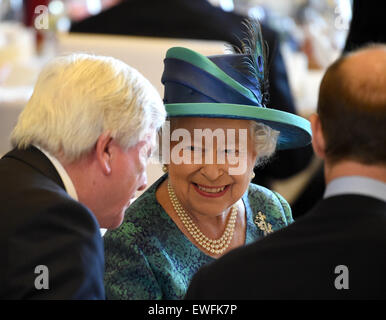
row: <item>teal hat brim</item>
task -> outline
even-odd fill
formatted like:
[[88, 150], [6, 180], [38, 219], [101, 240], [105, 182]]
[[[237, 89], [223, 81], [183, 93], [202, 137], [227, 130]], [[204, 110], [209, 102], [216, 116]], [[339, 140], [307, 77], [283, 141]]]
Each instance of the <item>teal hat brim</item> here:
[[164, 104], [169, 117], [194, 117], [217, 118], [227, 118], [253, 120], [266, 124], [273, 129], [280, 131], [280, 133], [277, 144], [277, 150], [289, 149], [303, 147], [309, 144], [312, 138], [311, 126], [309, 121], [299, 116], [278, 110], [253, 106], [218, 103], [176, 103], [174, 104]]

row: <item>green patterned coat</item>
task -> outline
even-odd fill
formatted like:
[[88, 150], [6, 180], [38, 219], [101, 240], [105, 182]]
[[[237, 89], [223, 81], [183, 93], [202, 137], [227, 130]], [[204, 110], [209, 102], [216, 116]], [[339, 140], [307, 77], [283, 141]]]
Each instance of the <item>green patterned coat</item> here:
[[[166, 179], [167, 174], [157, 181], [127, 209], [124, 221], [118, 229], [107, 232], [104, 237], [106, 266], [105, 279], [106, 294], [108, 299], [182, 299], [186, 292], [190, 281], [196, 271], [202, 266], [215, 260], [197, 248], [179, 229], [157, 201], [155, 194], [159, 185]], [[278, 194], [260, 186], [250, 184], [248, 189], [242, 197], [246, 210], [247, 222], [245, 244], [249, 244], [271, 232], [282, 228], [293, 222], [290, 208], [287, 202]]]

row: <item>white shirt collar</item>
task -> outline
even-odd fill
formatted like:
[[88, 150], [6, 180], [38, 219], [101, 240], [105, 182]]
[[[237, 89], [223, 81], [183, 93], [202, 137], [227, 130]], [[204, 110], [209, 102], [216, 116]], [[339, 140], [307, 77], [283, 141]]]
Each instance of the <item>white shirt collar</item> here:
[[333, 197], [331, 196], [346, 194], [356, 194], [363, 195], [379, 199], [386, 202], [386, 184], [378, 180], [366, 177], [360, 176], [347, 176], [343, 177], [337, 178], [331, 181], [327, 186], [324, 194], [324, 198]]
[[76, 190], [73, 184], [71, 179], [66, 171], [62, 165], [57, 158], [56, 158], [47, 151], [40, 147], [36, 145], [33, 146], [35, 147], [41, 151], [51, 162], [54, 166], [58, 173], [64, 185], [66, 191], [74, 200], [78, 201]]

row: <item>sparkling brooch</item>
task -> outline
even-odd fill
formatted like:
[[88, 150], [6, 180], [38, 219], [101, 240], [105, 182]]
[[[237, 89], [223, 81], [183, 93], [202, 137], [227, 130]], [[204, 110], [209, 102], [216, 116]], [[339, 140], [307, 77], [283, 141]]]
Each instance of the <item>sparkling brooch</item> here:
[[266, 217], [262, 212], [258, 212], [258, 213], [255, 218], [254, 222], [257, 226], [258, 228], [264, 232], [264, 236], [266, 236], [268, 234], [273, 232], [271, 224], [266, 222]]

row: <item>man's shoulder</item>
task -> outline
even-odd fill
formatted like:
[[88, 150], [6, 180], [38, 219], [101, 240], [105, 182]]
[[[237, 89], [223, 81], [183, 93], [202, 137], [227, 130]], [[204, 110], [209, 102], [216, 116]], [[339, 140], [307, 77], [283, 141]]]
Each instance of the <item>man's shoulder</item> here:
[[69, 196], [62, 186], [44, 173], [26, 163], [13, 158], [3, 158], [0, 162], [0, 175], [2, 178], [0, 182], [0, 200], [1, 206], [0, 211], [4, 223], [1, 224], [0, 229], [3, 236], [19, 232], [23, 228], [37, 224], [43, 221], [54, 221], [63, 226], [80, 225], [91, 230], [97, 229], [97, 223], [93, 215], [90, 210], [80, 203]]
[[31, 208], [36, 207], [46, 207], [56, 203], [72, 203], [73, 205], [80, 204], [69, 196], [62, 186], [43, 173], [16, 160], [12, 159], [3, 160], [0, 164], [0, 175], [2, 178], [0, 182], [0, 202], [4, 203], [8, 206], [15, 209], [27, 206]]
[[[0, 226], [0, 254], [3, 258], [2, 265], [2, 276], [0, 280], [5, 282], [8, 289], [4, 288], [0, 293], [8, 297], [26, 297], [30, 291], [45, 297], [70, 298], [74, 298], [78, 296], [93, 297], [93, 291], [88, 287], [93, 286], [99, 297], [103, 297], [103, 289], [101, 280], [103, 276], [103, 244], [96, 219], [90, 210], [80, 203], [69, 196], [56, 179], [26, 162], [13, 158], [1, 159], [0, 168], [0, 176], [7, 175], [0, 182], [0, 212], [2, 219]], [[49, 291], [36, 293], [33, 287], [34, 275], [33, 271], [36, 264], [41, 263], [49, 267], [50, 277], [57, 279], [62, 279], [64, 273], [74, 273], [69, 280], [63, 280], [68, 284], [62, 284], [61, 280], [52, 280], [56, 287]], [[84, 279], [94, 279], [86, 287]], [[21, 283], [18, 291], [12, 292], [16, 286], [17, 282]], [[14, 274], [18, 274], [19, 279], [14, 278]], [[90, 272], [90, 265], [94, 266]]]
[[380, 209], [384, 209], [386, 205], [386, 202], [374, 197], [366, 195], [358, 194], [342, 194], [338, 195], [334, 195], [323, 200], [323, 207], [317, 209], [323, 209], [326, 207], [337, 208], [337, 204], [345, 204], [340, 206], [342, 207], [337, 209], [341, 211], [347, 211], [351, 209], [351, 207], [358, 208], [354, 211], [356, 211], [365, 207], [374, 208], [375, 210]]
[[[255, 298], [271, 299], [284, 298], [325, 298], [338, 297], [334, 286], [335, 268], [340, 265], [348, 266], [352, 275], [352, 283], [356, 283], [357, 289], [349, 292], [349, 297], [372, 297], [380, 294], [382, 284], [378, 280], [382, 278], [386, 265], [383, 257], [386, 249], [386, 226], [385, 205], [375, 199], [349, 195], [320, 201], [312, 210], [292, 224], [244, 247], [235, 249], [209, 266], [203, 267], [196, 277], [199, 281], [193, 281], [192, 295], [187, 297], [200, 298], [205, 297], [254, 299]], [[237, 270], [241, 271], [233, 274], [231, 283], [222, 280], [229, 277], [229, 270]], [[209, 293], [202, 289], [205, 285], [214, 289]], [[372, 208], [367, 212], [363, 210], [368, 204]], [[372, 290], [368, 285], [369, 281], [373, 283]], [[365, 270], [372, 270], [371, 275]]]
[[33, 232], [32, 228], [37, 228], [42, 231], [46, 228], [53, 227], [57, 227], [59, 232], [66, 232], [72, 235], [76, 229], [78, 235], [86, 238], [92, 235], [98, 229], [98, 224], [94, 216], [90, 210], [80, 203], [70, 197], [65, 191], [60, 188], [52, 188], [43, 187], [39, 188], [25, 188], [23, 193], [17, 193], [10, 195], [8, 203], [0, 209], [0, 211], [4, 220], [0, 228], [2, 234], [1, 238], [8, 236], [10, 238], [24, 232]]
[[59, 175], [54, 166], [51, 162], [41, 151], [34, 147], [30, 147], [24, 150], [13, 149], [0, 159], [0, 198], [2, 194], [8, 195], [10, 193], [24, 192], [24, 189], [29, 189], [33, 188], [38, 189], [54, 189], [59, 190], [60, 188], [64, 190], [64, 186]]
[[[366, 198], [359, 196], [343, 196], [324, 200], [318, 203], [306, 214], [285, 228], [278, 230], [255, 242], [244, 247], [235, 249], [221, 259], [211, 264], [224, 271], [236, 268], [243, 268], [247, 265], [252, 266], [256, 271], [267, 272], [274, 267], [280, 267], [283, 263], [288, 266], [292, 265], [293, 260], [298, 264], [315, 259], [329, 260], [338, 256], [361, 260], [356, 254], [346, 250], [347, 246], [357, 246], [365, 251], [376, 251], [375, 248], [381, 246], [382, 250], [386, 249], [386, 226], [385, 203], [372, 198]], [[376, 209], [366, 215], [362, 210], [367, 204]], [[356, 211], [343, 208], [348, 202], [357, 207]], [[337, 203], [341, 203], [343, 207], [334, 207]], [[368, 231], [363, 225], [369, 226]], [[373, 256], [379, 256], [374, 252]], [[294, 265], [294, 269], [299, 268]], [[335, 210], [327, 210], [333, 208]]]

